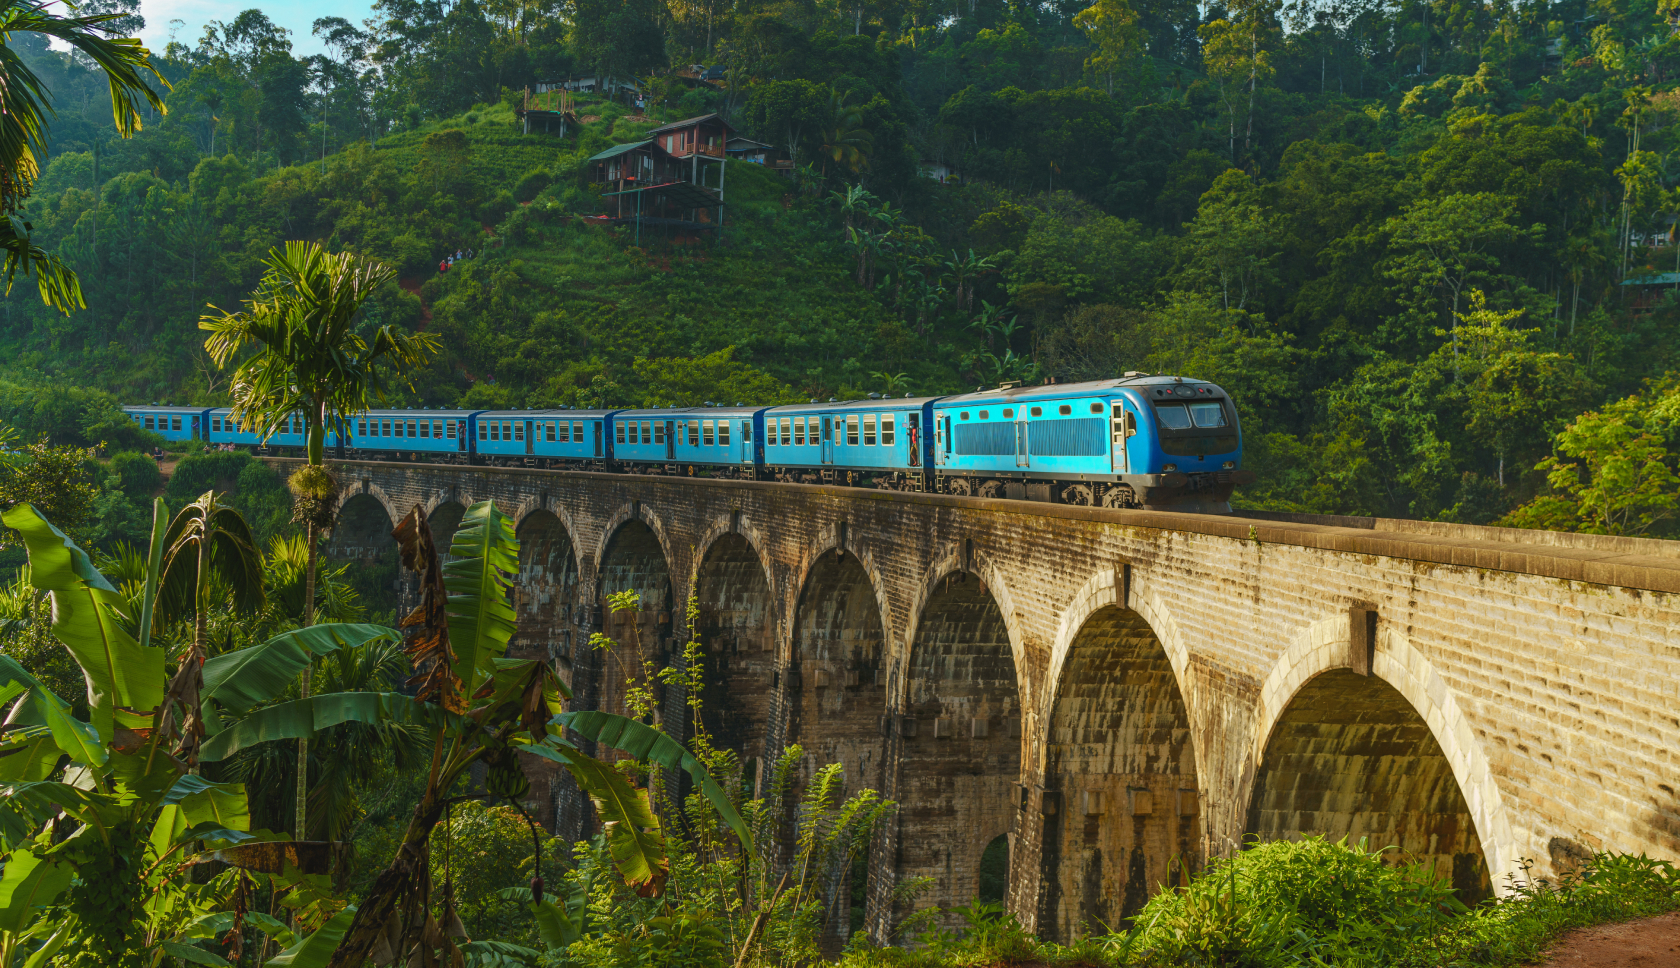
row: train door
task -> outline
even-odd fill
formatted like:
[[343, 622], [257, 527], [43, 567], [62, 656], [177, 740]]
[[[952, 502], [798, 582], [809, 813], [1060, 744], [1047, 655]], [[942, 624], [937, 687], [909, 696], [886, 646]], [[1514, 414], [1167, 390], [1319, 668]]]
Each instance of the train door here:
[[524, 420], [525, 453], [528, 455], [534, 454], [534, 447], [535, 437], [533, 433], [533, 420]]
[[674, 460], [675, 452], [674, 421], [664, 421], [664, 436], [666, 448], [666, 460]]
[[594, 433], [594, 456], [599, 458], [603, 456], [603, 421], [597, 421], [593, 423]]
[[1027, 467], [1029, 463], [1029, 426], [1024, 414], [1026, 409], [1022, 408], [1021, 412], [1023, 416], [1015, 422], [1015, 463], [1017, 467]]
[[832, 417], [823, 415], [821, 425], [821, 463], [826, 464], [833, 464]]
[[457, 431], [458, 451], [464, 453], [468, 450], [469, 428], [469, 421], [464, 419], [457, 423]]
[[1127, 450], [1127, 439], [1136, 434], [1136, 415], [1128, 410], [1121, 401], [1115, 401], [1112, 405], [1111, 435], [1112, 447], [1112, 468], [1114, 473], [1129, 473], [1129, 464]]
[[951, 436], [952, 432], [950, 414], [936, 416], [935, 462], [940, 466], [948, 463], [952, 448]]

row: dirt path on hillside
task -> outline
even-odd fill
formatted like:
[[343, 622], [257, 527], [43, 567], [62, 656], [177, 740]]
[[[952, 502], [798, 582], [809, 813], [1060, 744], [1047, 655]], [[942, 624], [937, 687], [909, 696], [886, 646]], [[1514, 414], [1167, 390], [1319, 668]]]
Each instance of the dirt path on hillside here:
[[1669, 914], [1617, 924], [1579, 929], [1566, 934], [1546, 952], [1539, 964], [1548, 968], [1680, 968], [1680, 911]]

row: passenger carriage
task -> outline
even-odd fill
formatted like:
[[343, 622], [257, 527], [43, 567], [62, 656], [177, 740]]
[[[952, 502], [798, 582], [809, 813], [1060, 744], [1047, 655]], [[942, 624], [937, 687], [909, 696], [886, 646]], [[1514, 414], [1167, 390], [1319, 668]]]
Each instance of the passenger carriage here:
[[932, 481], [927, 472], [933, 450], [923, 430], [932, 420], [932, 406], [938, 397], [894, 399], [882, 398], [823, 404], [791, 405], [763, 411], [763, 462], [767, 476], [777, 480], [811, 483], [830, 481], [850, 485], [861, 484], [894, 489], [924, 490]]
[[718, 476], [757, 478], [761, 459], [762, 407], [698, 407], [615, 411], [610, 417], [613, 460], [619, 465], [637, 472], [697, 474], [703, 472]]
[[142, 429], [152, 432], [169, 441], [183, 441], [201, 438], [208, 410], [200, 407], [153, 406], [130, 406], [122, 408]]
[[471, 438], [472, 452], [481, 462], [488, 463], [550, 467], [563, 466], [605, 468], [611, 456], [605, 429], [605, 420], [614, 411], [555, 409], [539, 411], [481, 411], [474, 414]]
[[[403, 459], [466, 463], [470, 455], [469, 436], [470, 421], [477, 410], [435, 410], [389, 409], [369, 411], [349, 420], [349, 438], [346, 445], [352, 456], [397, 456]], [[327, 447], [336, 446], [336, 436], [329, 433]]]

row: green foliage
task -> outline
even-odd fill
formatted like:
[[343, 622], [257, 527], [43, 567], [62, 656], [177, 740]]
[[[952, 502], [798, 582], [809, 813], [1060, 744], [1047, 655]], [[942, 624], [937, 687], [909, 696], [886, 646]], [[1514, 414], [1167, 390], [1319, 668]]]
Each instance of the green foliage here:
[[132, 451], [114, 454], [110, 462], [111, 471], [119, 479], [122, 493], [132, 501], [145, 502], [155, 495], [163, 486], [163, 478], [156, 461], [148, 455]]

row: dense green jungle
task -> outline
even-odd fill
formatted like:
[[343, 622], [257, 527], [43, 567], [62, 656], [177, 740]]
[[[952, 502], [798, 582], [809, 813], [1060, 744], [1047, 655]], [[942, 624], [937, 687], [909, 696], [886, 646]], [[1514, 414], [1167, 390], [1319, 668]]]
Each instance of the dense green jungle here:
[[[0, 420], [95, 445], [106, 417], [62, 418], [63, 402], [32, 403], [72, 385], [118, 401], [222, 403], [229, 386], [204, 353], [195, 321], [210, 306], [238, 308], [271, 245], [300, 237], [388, 261], [402, 276], [364, 310], [364, 321], [436, 333], [446, 349], [392, 401], [411, 406], [636, 405], [958, 392], [1007, 379], [1087, 379], [1133, 369], [1210, 378], [1231, 389], [1243, 412], [1247, 466], [1261, 478], [1238, 495], [1244, 506], [1638, 534], [1670, 534], [1675, 499], [1676, 329], [1674, 224], [1680, 55], [1673, 8], [1652, 2], [1215, 4], [1114, 0], [1083, 4], [709, 2], [443, 3], [384, 0], [364, 25], [327, 17], [314, 26], [329, 54], [293, 57], [288, 35], [254, 9], [155, 53], [169, 108], [130, 140], [115, 137], [102, 78], [23, 33], [9, 42], [55, 93], [50, 158], [24, 210], [37, 242], [79, 270], [88, 308], [62, 316], [17, 282], [0, 317]], [[793, 149], [793, 173], [730, 163], [722, 237], [702, 243], [580, 223], [601, 206], [584, 159], [661, 121], [718, 111], [747, 136]], [[640, 79], [646, 106], [581, 97], [583, 125], [568, 135], [522, 134], [512, 109], [534, 83], [594, 75]], [[681, 76], [688, 64], [723, 66], [726, 80], [710, 87]], [[444, 255], [469, 249], [474, 257], [440, 274]]]

